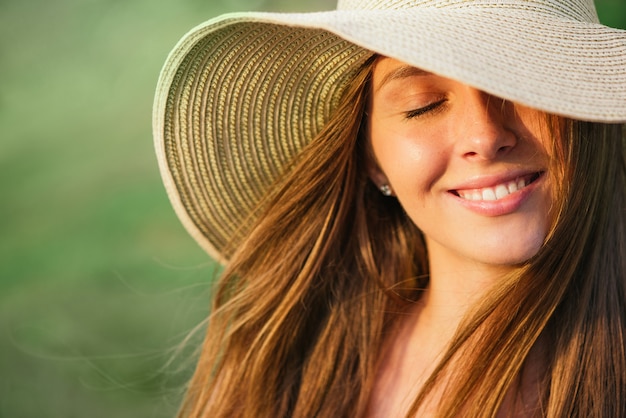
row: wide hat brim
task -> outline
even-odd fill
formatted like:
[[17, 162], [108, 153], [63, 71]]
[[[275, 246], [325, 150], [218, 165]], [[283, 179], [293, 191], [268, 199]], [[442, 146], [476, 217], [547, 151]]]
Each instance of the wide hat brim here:
[[422, 8], [399, 10], [342, 10], [305, 14], [251, 13], [228, 14], [200, 25], [184, 36], [170, 54], [160, 76], [155, 99], [153, 122], [156, 150], [163, 179], [175, 210], [189, 232], [211, 256], [224, 263], [254, 222], [254, 211], [270, 186], [299, 152], [320, 130], [337, 104], [347, 81], [358, 67], [374, 53], [392, 57], [426, 70], [464, 82], [494, 95], [551, 113], [588, 121], [607, 122], [626, 122], [626, 32], [599, 24], [541, 10], [488, 7], [456, 8]]

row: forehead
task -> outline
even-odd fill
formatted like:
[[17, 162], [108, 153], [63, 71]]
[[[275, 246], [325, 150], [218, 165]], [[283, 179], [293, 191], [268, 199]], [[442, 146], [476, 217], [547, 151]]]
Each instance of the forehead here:
[[380, 57], [374, 63], [372, 71], [372, 84], [373, 92], [376, 93], [384, 87], [398, 80], [414, 79], [418, 79], [422, 78], [430, 80], [436, 80], [459, 83], [453, 80], [425, 70], [395, 59], [387, 57]]
[[392, 81], [412, 77], [433, 75], [432, 73], [391, 58], [381, 58], [374, 64], [373, 73], [374, 88], [377, 90]]

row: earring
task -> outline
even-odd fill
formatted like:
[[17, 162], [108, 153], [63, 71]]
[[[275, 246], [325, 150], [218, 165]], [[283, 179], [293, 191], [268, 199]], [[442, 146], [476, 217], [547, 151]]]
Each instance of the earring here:
[[381, 193], [385, 196], [390, 196], [392, 195], [392, 191], [390, 186], [387, 184], [383, 184], [380, 188]]

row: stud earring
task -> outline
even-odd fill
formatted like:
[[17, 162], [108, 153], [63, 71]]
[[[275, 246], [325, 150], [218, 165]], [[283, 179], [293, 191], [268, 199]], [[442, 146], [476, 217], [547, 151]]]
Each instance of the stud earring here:
[[387, 184], [383, 184], [380, 188], [381, 193], [385, 196], [390, 196], [392, 195], [392, 191], [390, 186]]

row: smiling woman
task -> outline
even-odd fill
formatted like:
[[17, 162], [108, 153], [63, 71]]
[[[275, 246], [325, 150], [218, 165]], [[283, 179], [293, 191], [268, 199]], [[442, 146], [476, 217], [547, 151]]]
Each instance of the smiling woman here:
[[[541, 249], [554, 216], [549, 212], [555, 203], [555, 183], [563, 180], [549, 172], [550, 145], [562, 139], [553, 136], [546, 123], [549, 119], [545, 113], [494, 97], [463, 83], [419, 70], [391, 58], [381, 58], [373, 65], [365, 137], [372, 149], [369, 173], [375, 184], [389, 187], [409, 217], [423, 234], [429, 262], [429, 282], [406, 320], [409, 326], [400, 325], [401, 332], [390, 339], [387, 357], [395, 358], [394, 364], [381, 367], [374, 385], [374, 396], [379, 393], [382, 407], [375, 405], [376, 416], [403, 416], [415, 388], [423, 384], [424, 374], [397, 376], [399, 370], [430, 370], [446, 347], [471, 303], [476, 303], [498, 284], [503, 275], [513, 273]], [[507, 410], [516, 410], [512, 405], [507, 405]], [[424, 351], [424, 341], [430, 342]], [[532, 376], [534, 386], [538, 376]]]
[[184, 417], [606, 417], [626, 416], [626, 219], [626, 143], [626, 32], [598, 25], [593, 2], [583, 0], [413, 1], [341, 0], [336, 11], [311, 14], [240, 14], [223, 16], [195, 28], [178, 44], [163, 69], [155, 102], [154, 127], [158, 157], [166, 187], [178, 216], [204, 249], [226, 265], [217, 286], [204, 345], [180, 415]]

